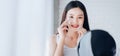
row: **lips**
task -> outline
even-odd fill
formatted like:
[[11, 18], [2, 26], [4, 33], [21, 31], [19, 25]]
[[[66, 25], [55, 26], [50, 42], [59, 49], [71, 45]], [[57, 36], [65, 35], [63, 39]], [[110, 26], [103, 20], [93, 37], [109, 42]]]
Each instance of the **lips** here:
[[78, 26], [80, 25], [71, 25], [71, 27], [76, 28], [80, 27]]

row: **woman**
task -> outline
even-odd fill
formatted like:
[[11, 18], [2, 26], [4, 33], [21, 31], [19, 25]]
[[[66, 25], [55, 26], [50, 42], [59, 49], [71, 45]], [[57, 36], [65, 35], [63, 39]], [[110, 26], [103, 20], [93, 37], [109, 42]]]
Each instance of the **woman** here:
[[73, 56], [77, 55], [76, 49], [78, 42], [83, 35], [88, 31], [91, 29], [89, 29], [88, 20], [87, 13], [84, 5], [79, 1], [72, 1], [70, 2], [69, 2], [65, 8], [64, 12], [63, 13], [62, 20], [60, 26], [58, 28], [58, 34], [54, 35], [50, 38], [50, 46], [49, 44], [50, 48], [50, 56]]

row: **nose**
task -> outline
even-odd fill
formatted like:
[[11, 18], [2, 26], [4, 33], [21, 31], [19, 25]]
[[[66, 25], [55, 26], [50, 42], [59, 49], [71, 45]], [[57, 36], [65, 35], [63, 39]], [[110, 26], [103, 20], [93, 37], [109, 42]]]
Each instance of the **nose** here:
[[78, 23], [78, 19], [76, 18], [74, 18], [73, 20], [73, 24], [74, 22], [75, 24]]

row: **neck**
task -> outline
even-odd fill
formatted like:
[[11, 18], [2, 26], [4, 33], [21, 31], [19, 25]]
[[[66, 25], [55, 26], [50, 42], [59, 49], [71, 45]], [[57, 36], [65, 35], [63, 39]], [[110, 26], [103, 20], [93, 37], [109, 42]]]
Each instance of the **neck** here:
[[68, 35], [65, 39], [65, 45], [67, 45], [69, 47], [75, 47], [77, 43], [78, 37], [79, 36], [77, 32], [73, 32], [73, 33]]

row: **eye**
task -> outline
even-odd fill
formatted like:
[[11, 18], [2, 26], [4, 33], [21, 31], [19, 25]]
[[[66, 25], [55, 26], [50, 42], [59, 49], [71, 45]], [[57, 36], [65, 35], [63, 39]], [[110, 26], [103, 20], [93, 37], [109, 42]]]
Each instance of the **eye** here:
[[78, 19], [82, 19], [82, 17], [78, 17]]
[[73, 16], [68, 17], [71, 18], [73, 18]]

